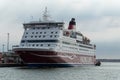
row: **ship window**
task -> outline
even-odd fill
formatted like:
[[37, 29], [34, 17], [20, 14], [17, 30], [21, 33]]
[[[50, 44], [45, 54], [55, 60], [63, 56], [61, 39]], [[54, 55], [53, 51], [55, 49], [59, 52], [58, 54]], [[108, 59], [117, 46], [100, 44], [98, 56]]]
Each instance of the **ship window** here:
[[50, 29], [50, 27], [47, 28]]
[[45, 37], [45, 35], [42, 36]]
[[38, 32], [35, 33], [38, 34]]
[[36, 29], [41, 29], [39, 27]]
[[28, 32], [25, 33], [28, 34]]
[[37, 38], [37, 36], [34, 37]]
[[42, 42], [40, 43], [45, 42], [59, 42], [59, 40], [22, 40], [21, 43], [29, 42], [31, 43]]
[[34, 46], [34, 45], [35, 44], [31, 45]]
[[52, 35], [49, 36], [52, 37]]
[[39, 39], [41, 36], [40, 34]]
[[42, 27], [42, 29], [45, 29], [45, 27]]
[[27, 38], [27, 36], [24, 37]]
[[56, 37], [57, 37], [57, 35], [53, 36]]
[[33, 38], [33, 36], [30, 37]]
[[42, 32], [39, 33], [42, 34]]
[[31, 33], [34, 34], [34, 32]]
[[35, 29], [34, 27], [33, 29]]
[[50, 33], [53, 34], [53, 32]]
[[47, 45], [50, 46], [50, 44]]
[[43, 44], [40, 45], [43, 46]]
[[37, 43], [36, 46], [39, 46]]
[[58, 33], [57, 31], [56, 34]]
[[46, 34], [46, 32], [43, 33]]

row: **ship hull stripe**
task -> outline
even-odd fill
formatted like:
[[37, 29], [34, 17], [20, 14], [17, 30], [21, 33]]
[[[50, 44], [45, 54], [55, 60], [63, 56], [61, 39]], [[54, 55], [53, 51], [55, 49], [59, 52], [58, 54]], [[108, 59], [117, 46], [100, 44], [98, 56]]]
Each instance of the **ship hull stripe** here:
[[18, 53], [26, 65], [27, 64], [36, 66], [37, 64], [37, 67], [40, 63], [40, 66], [50, 65], [53, 66], [51, 65], [55, 66], [56, 64], [61, 66], [70, 65], [74, 66], [74, 65], [76, 66], [77, 65], [81, 66], [79, 65], [85, 65], [87, 64], [94, 65], [95, 61], [95, 59], [94, 55], [90, 56], [91, 55], [84, 55], [78, 54], [72, 53], [74, 54], [64, 53], [49, 51], [19, 51], [15, 53]]

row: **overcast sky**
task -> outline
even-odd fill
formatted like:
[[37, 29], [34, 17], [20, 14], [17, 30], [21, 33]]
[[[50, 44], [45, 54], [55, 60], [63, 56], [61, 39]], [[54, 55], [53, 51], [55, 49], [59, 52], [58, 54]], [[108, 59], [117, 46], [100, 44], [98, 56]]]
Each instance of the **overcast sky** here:
[[97, 46], [97, 50], [96, 55], [97, 53], [97, 58], [120, 58], [120, 1], [118, 0], [0, 0], [0, 47], [1, 45], [0, 49], [2, 52], [2, 45], [5, 44], [5, 49], [6, 47], [7, 37], [7, 33], [10, 33], [10, 46], [14, 45], [19, 44], [24, 30], [22, 24], [22, 23], [31, 21], [32, 20], [39, 20], [41, 17], [46, 6], [47, 6], [49, 12], [53, 19], [57, 21], [64, 21], [65, 23], [66, 29], [69, 21], [72, 17], [76, 18], [77, 26], [77, 31], [80, 31], [89, 38], [91, 39], [92, 43], [96, 44]]

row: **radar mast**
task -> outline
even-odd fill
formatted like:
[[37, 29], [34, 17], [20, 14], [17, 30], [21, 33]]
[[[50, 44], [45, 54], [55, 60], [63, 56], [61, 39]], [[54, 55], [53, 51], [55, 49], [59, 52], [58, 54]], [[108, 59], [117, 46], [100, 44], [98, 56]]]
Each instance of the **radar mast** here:
[[48, 11], [46, 6], [45, 9], [45, 10], [43, 14], [43, 21], [49, 21], [48, 17], [49, 18], [51, 17], [48, 15]]

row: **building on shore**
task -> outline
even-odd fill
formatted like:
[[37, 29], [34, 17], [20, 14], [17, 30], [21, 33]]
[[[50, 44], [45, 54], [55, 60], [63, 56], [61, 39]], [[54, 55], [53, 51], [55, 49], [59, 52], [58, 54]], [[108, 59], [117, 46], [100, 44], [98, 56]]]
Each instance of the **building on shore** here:
[[2, 53], [1, 58], [1, 63], [12, 63], [15, 64], [13, 63], [17, 64], [21, 63], [21, 60], [19, 56], [12, 51], [8, 50], [10, 51]]
[[2, 52], [0, 52], [0, 63], [2, 63]]

